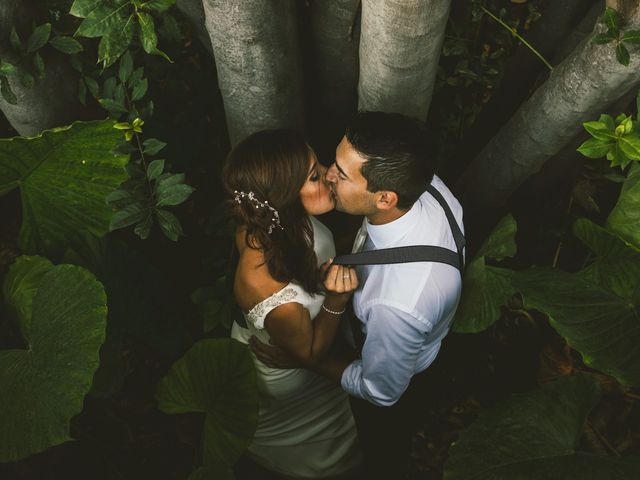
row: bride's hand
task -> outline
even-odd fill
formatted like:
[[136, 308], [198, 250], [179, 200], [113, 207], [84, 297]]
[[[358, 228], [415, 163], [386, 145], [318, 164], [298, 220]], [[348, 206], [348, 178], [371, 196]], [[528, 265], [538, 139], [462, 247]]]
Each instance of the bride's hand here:
[[354, 268], [342, 265], [332, 265], [332, 258], [321, 266], [321, 274], [324, 278], [324, 285], [327, 295], [326, 303], [328, 308], [333, 307], [340, 311], [348, 301], [351, 295], [357, 288], [359, 284], [357, 274]]

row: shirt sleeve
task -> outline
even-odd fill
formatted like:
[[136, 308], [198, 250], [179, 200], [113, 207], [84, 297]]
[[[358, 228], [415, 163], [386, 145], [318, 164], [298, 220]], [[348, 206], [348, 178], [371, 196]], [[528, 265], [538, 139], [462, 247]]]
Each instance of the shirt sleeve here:
[[406, 390], [412, 377], [420, 349], [424, 345], [426, 336], [431, 329], [430, 325], [399, 309], [386, 305], [379, 304], [371, 307], [367, 320], [367, 333], [362, 352], [362, 359], [352, 362], [344, 371], [341, 378], [341, 386], [348, 394], [361, 398], [379, 406], [389, 406], [394, 404]]

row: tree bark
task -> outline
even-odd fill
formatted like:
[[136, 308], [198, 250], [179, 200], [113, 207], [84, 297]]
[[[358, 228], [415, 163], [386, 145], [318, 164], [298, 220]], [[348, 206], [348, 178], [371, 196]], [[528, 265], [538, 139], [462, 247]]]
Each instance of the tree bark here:
[[365, 110], [396, 112], [417, 118], [424, 121], [427, 115], [434, 86], [445, 29], [450, 8], [450, 0], [398, 0], [391, 2], [383, 0], [362, 0], [362, 28], [360, 46], [359, 108]]
[[[503, 204], [511, 193], [525, 180], [540, 169], [544, 162], [556, 154], [583, 129], [582, 123], [596, 118], [605, 108], [640, 82], [640, 50], [637, 46], [631, 49], [631, 63], [627, 68], [616, 61], [615, 48], [611, 44], [597, 45], [590, 41], [593, 35], [589, 35], [563, 63], [554, 69], [550, 77], [518, 111], [482, 151], [465, 172], [457, 184], [457, 190], [471, 214], [485, 208]], [[637, 11], [628, 21], [628, 29], [637, 29], [640, 25], [640, 15]], [[603, 21], [598, 21], [593, 34], [606, 31]]]
[[308, 102], [311, 107], [308, 120], [315, 143], [322, 150], [326, 150], [325, 155], [330, 155], [343, 135], [347, 122], [357, 109], [357, 101], [359, 30], [356, 24], [359, 0], [335, 0], [331, 1], [317, 0], [309, 3], [308, 13], [309, 47], [310, 59], [308, 67], [309, 77], [305, 79]]
[[295, 2], [291, 0], [246, 0], [242, 2], [227, 0], [203, 0], [207, 28], [213, 48], [220, 89], [222, 94], [231, 144], [235, 144], [251, 133], [268, 128], [294, 128], [304, 130], [303, 119], [300, 58]]
[[591, 7], [582, 19], [563, 40], [554, 53], [552, 62], [555, 66], [560, 63], [569, 56], [580, 43], [586, 37], [593, 31], [595, 23], [597, 22], [598, 18], [605, 9], [605, 0], [597, 0]]
[[[83, 106], [77, 99], [77, 86], [79, 80], [64, 55], [46, 48], [42, 53], [45, 63], [45, 79], [36, 81], [33, 88], [24, 88], [14, 74], [8, 76], [11, 87], [17, 98], [17, 105], [8, 104], [0, 95], [0, 108], [13, 128], [22, 136], [34, 135], [43, 130], [71, 123], [75, 120], [96, 118], [98, 111]], [[9, 45], [9, 33], [14, 25], [24, 43], [30, 32], [35, 6], [23, 0], [1, 0], [0, 5], [0, 57], [11, 63], [15, 63], [17, 58]]]
[[213, 55], [213, 51], [210, 38], [205, 23], [205, 14], [202, 0], [177, 0], [176, 7], [189, 22], [193, 28], [198, 38], [212, 56]]

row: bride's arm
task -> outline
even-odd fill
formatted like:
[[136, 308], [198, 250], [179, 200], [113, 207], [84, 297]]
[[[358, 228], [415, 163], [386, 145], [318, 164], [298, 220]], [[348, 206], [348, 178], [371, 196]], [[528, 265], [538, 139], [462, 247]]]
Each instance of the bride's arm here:
[[265, 319], [265, 326], [274, 343], [279, 346], [296, 359], [306, 368], [314, 368], [325, 355], [333, 343], [344, 309], [352, 293], [359, 286], [355, 270], [342, 266], [333, 266], [329, 268], [324, 282], [327, 292], [322, 309], [312, 322], [309, 311], [298, 303], [287, 303], [279, 306], [271, 311]]

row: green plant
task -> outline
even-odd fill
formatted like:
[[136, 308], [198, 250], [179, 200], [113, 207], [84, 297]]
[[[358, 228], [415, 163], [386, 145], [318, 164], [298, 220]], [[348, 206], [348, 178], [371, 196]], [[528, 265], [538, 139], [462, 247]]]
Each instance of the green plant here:
[[615, 43], [616, 57], [619, 63], [628, 66], [630, 62], [630, 54], [625, 44], [636, 44], [640, 43], [640, 30], [631, 30], [624, 32], [620, 30], [620, 17], [618, 12], [614, 8], [607, 7], [604, 14], [604, 20], [607, 30], [605, 33], [599, 33], [593, 37], [592, 42], [596, 44], [607, 44], [613, 42]]
[[[167, 144], [153, 138], [141, 142], [139, 135], [142, 131], [143, 120], [137, 118], [131, 123], [125, 122], [115, 123], [114, 128], [125, 132], [125, 141], [135, 140], [135, 150], [139, 155], [139, 159], [128, 166], [129, 180], [121, 185], [119, 189], [111, 193], [106, 199], [107, 203], [117, 210], [112, 219], [109, 227], [111, 231], [135, 224], [134, 232], [142, 239], [148, 238], [155, 218], [166, 237], [176, 242], [183, 233], [181, 225], [175, 214], [159, 207], [179, 205], [184, 202], [195, 189], [185, 183], [185, 175], [165, 172], [165, 161], [159, 158], [148, 163], [145, 155], [155, 155]], [[117, 150], [121, 150], [122, 144]]]
[[[45, 46], [49, 40], [52, 28], [50, 23], [45, 23], [34, 27], [26, 43], [21, 40], [15, 28], [12, 27], [9, 38], [11, 46], [17, 59], [15, 64], [0, 60], [0, 83], [2, 96], [10, 104], [17, 104], [17, 100], [6, 75], [16, 75], [23, 86], [29, 88], [34, 86], [36, 79], [42, 80], [45, 75], [45, 64], [39, 50]], [[56, 49], [71, 48], [71, 44], [65, 38], [56, 37], [50, 41]]]
[[618, 202], [607, 221], [607, 228], [601, 227], [586, 219], [579, 219], [574, 223], [573, 232], [593, 253], [579, 272], [570, 273], [554, 268], [532, 268], [516, 271], [486, 265], [485, 256], [498, 259], [515, 254], [515, 222], [509, 217], [503, 219], [489, 237], [474, 260], [468, 265], [463, 281], [463, 292], [453, 329], [458, 332], [479, 332], [491, 326], [499, 317], [499, 310], [516, 291], [523, 295], [525, 308], [534, 308], [546, 314], [555, 330], [576, 350], [581, 354], [586, 364], [616, 378], [622, 384], [640, 386], [640, 342], [635, 327], [640, 310], [640, 246], [638, 239], [637, 211], [639, 202], [637, 190], [638, 169], [634, 168], [626, 181]]
[[0, 462], [14, 461], [72, 439], [69, 432], [70, 419], [82, 410], [84, 397], [89, 390], [99, 362], [98, 352], [105, 338], [107, 307], [104, 289], [91, 273], [82, 268], [70, 265], [53, 265], [44, 257], [18, 257], [6, 277], [3, 286], [3, 293], [14, 314], [14, 319], [25, 342], [26, 349], [0, 350], [0, 401], [3, 406], [0, 413]]
[[592, 379], [582, 376], [574, 376], [560, 379], [532, 392], [514, 395], [505, 401], [481, 413], [479, 417], [451, 448], [444, 472], [444, 480], [505, 480], [510, 479], [533, 480], [539, 479], [554, 480], [613, 478], [623, 480], [636, 478], [640, 463], [640, 457], [615, 458], [593, 455], [580, 450], [579, 438], [588, 414], [595, 406], [600, 396], [600, 386]]
[[506, 29], [516, 38], [520, 41], [541, 60], [550, 71], [554, 69], [552, 66], [537, 50], [518, 33], [517, 29], [509, 26], [503, 20], [492, 13], [487, 9], [483, 6], [481, 6], [482, 11], [488, 15]]
[[640, 253], [609, 232], [587, 220], [578, 220], [574, 226], [574, 232], [598, 256], [586, 268], [576, 273], [568, 273], [557, 269], [537, 268], [516, 272], [513, 281], [514, 287], [523, 295], [526, 306], [539, 310], [547, 314], [551, 324], [584, 359], [585, 364], [616, 378], [623, 385], [640, 386], [640, 338], [635, 327], [640, 310]]
[[75, 33], [75, 36], [94, 38], [100, 38], [98, 49], [98, 61], [103, 63], [105, 68], [115, 63], [129, 47], [136, 32], [141, 45], [148, 54], [159, 55], [170, 61], [169, 57], [162, 51], [157, 48], [158, 39], [153, 14], [165, 12], [174, 4], [176, 0], [107, 0], [103, 1], [91, 0], [75, 0], [70, 10], [70, 14], [84, 19]]
[[113, 127], [113, 121], [77, 122], [69, 126], [45, 131], [36, 137], [28, 138], [19, 137], [8, 139], [0, 139], [0, 196], [20, 187], [23, 208], [23, 218], [19, 240], [20, 247], [26, 253], [45, 253], [52, 257], [60, 255], [81, 232], [89, 232], [99, 237], [106, 233], [113, 213], [105, 202], [106, 197], [126, 178], [125, 166], [127, 162], [127, 155], [111, 153], [121, 135]]
[[202, 447], [203, 465], [190, 478], [205, 478], [203, 469], [220, 469], [227, 475], [215, 478], [233, 478], [230, 469], [249, 444], [257, 427], [258, 413], [258, 394], [254, 364], [247, 346], [231, 339], [206, 339], [198, 342], [179, 360], [174, 364], [166, 377], [159, 383], [156, 396], [160, 410], [169, 414], [196, 412], [205, 413]]
[[510, 269], [487, 265], [488, 258], [499, 262], [507, 257], [513, 257], [516, 253], [515, 237], [517, 226], [514, 217], [509, 215], [502, 219], [487, 238], [474, 259], [466, 265], [463, 280], [463, 293], [454, 320], [453, 331], [460, 333], [473, 333], [483, 331], [494, 323], [500, 316], [500, 307], [510, 297], [513, 292], [511, 281], [514, 271]]
[[[609, 115], [603, 113], [597, 121], [591, 121], [583, 124], [584, 128], [593, 138], [586, 141], [576, 150], [583, 155], [590, 158], [600, 158], [604, 157], [611, 162], [612, 167], [618, 166], [624, 169], [631, 161], [640, 161], [640, 132], [636, 131], [637, 122], [629, 115], [622, 113], [614, 119]], [[640, 94], [636, 101], [640, 107]]]

